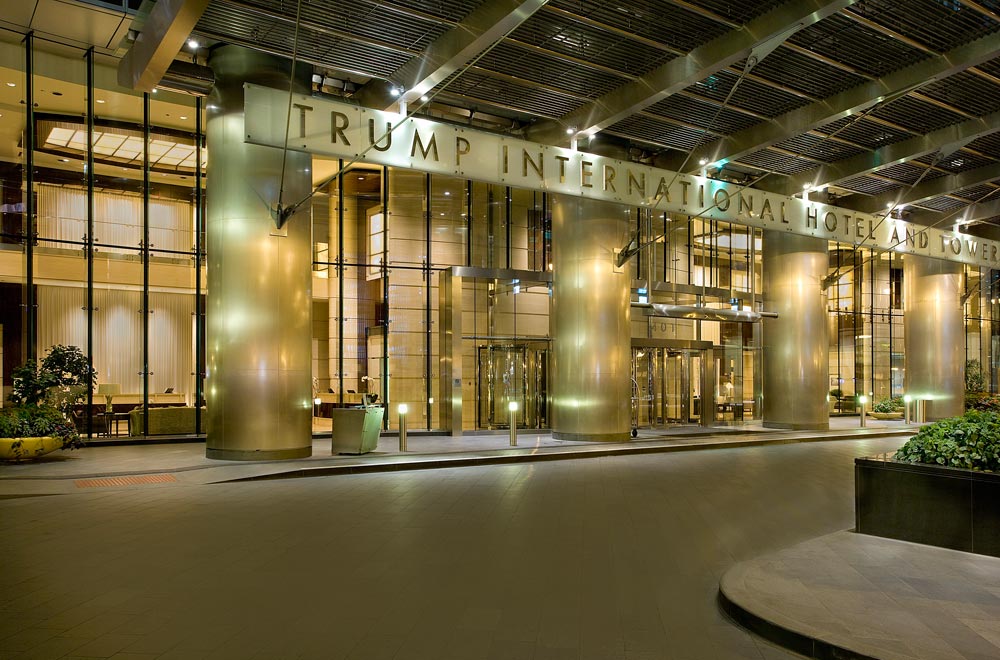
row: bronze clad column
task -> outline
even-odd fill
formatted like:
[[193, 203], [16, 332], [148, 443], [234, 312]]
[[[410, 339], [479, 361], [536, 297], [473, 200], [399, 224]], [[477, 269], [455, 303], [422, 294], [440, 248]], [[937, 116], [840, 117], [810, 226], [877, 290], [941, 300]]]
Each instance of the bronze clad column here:
[[622, 246], [628, 231], [624, 206], [616, 204], [560, 195], [552, 195], [552, 243], [553, 289], [550, 322], [553, 345], [552, 420], [553, 438], [570, 440], [623, 441], [629, 439], [631, 386], [630, 365], [630, 281], [627, 267], [615, 273], [614, 248]]
[[964, 414], [964, 387], [965, 339], [961, 298], [963, 270], [963, 264], [908, 254], [903, 257], [904, 313], [904, 341], [905, 359], [904, 392], [915, 400], [925, 400], [925, 422]]
[[[207, 144], [209, 159], [207, 182], [207, 373], [206, 384], [207, 457], [240, 460], [299, 458], [311, 455], [311, 233], [309, 207], [305, 205], [278, 231], [273, 212], [278, 200], [282, 163], [282, 150], [245, 143], [243, 85], [245, 81], [288, 91], [290, 61], [234, 46], [216, 48], [208, 59], [217, 81], [207, 104]], [[285, 165], [284, 204], [301, 201], [310, 191], [310, 155], [289, 150]], [[296, 91], [309, 92], [309, 69], [300, 65]], [[274, 109], [274, 117], [285, 117], [284, 109]]]
[[778, 313], [778, 318], [766, 318], [763, 322], [763, 426], [771, 428], [796, 429], [829, 429], [828, 393], [829, 347], [827, 324], [827, 296], [821, 285], [828, 271], [828, 245], [827, 240], [775, 231], [765, 231], [763, 238], [763, 294], [764, 310]]

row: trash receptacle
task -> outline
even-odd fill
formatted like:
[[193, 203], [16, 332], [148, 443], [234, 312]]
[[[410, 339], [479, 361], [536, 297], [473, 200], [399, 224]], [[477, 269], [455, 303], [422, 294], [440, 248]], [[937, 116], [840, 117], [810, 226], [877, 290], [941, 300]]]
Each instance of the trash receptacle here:
[[332, 427], [332, 437], [331, 454], [361, 454], [371, 452], [377, 448], [384, 412], [384, 408], [380, 406], [365, 406], [350, 408], [336, 408], [331, 411]]

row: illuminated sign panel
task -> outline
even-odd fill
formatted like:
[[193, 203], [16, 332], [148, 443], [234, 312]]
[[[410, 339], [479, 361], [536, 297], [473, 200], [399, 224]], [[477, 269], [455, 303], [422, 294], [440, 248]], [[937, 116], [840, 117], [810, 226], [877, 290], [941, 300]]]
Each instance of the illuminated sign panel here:
[[701, 177], [465, 128], [303, 95], [293, 95], [291, 113], [287, 115], [289, 93], [249, 84], [245, 86], [246, 142], [281, 148], [286, 136], [285, 116], [289, 117], [287, 129], [289, 149], [321, 155], [447, 175], [527, 189], [547, 191], [702, 217], [770, 230], [784, 231], [883, 250], [890, 250], [991, 267], [1000, 264], [999, 242], [840, 208]]

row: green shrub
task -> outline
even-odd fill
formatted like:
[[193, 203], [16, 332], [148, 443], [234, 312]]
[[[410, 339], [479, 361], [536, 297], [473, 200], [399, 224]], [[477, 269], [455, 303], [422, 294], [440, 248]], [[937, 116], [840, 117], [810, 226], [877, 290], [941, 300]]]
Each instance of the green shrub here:
[[72, 423], [68, 420], [62, 412], [52, 406], [31, 406], [25, 405], [4, 408], [0, 409], [0, 437], [10, 438], [41, 437], [49, 436], [62, 438], [63, 444], [63, 449], [74, 449], [85, 445]]
[[984, 371], [980, 361], [975, 359], [966, 361], [965, 374], [965, 383], [966, 391], [971, 392], [981, 392], [987, 389], [987, 375]]
[[975, 470], [1000, 471], [1000, 414], [973, 410], [960, 417], [945, 419], [923, 427], [918, 433], [896, 452], [895, 459], [899, 461], [937, 465]]
[[966, 410], [976, 410], [990, 412], [1000, 413], [1000, 397], [986, 392], [967, 392], [965, 394], [965, 406]]
[[891, 398], [888, 397], [881, 399], [872, 406], [872, 412], [881, 413], [888, 413], [901, 412], [904, 408], [904, 403], [901, 397], [895, 397]]
[[66, 413], [72, 405], [86, 398], [86, 392], [94, 386], [97, 374], [89, 365], [86, 357], [77, 346], [53, 345], [40, 363], [30, 361], [12, 371], [13, 388], [9, 399], [16, 405], [43, 405], [54, 406]]

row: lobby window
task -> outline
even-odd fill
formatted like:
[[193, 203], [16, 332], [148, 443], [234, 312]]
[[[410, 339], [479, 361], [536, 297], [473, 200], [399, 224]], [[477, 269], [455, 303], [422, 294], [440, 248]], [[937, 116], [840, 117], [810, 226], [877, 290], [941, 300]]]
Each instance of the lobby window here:
[[890, 267], [889, 271], [890, 297], [890, 303], [891, 309], [902, 309], [902, 283], [903, 271], [902, 267]]
[[372, 208], [367, 213], [368, 253], [368, 278], [373, 279], [381, 276], [381, 270], [385, 260], [386, 240], [384, 214], [380, 208]]

